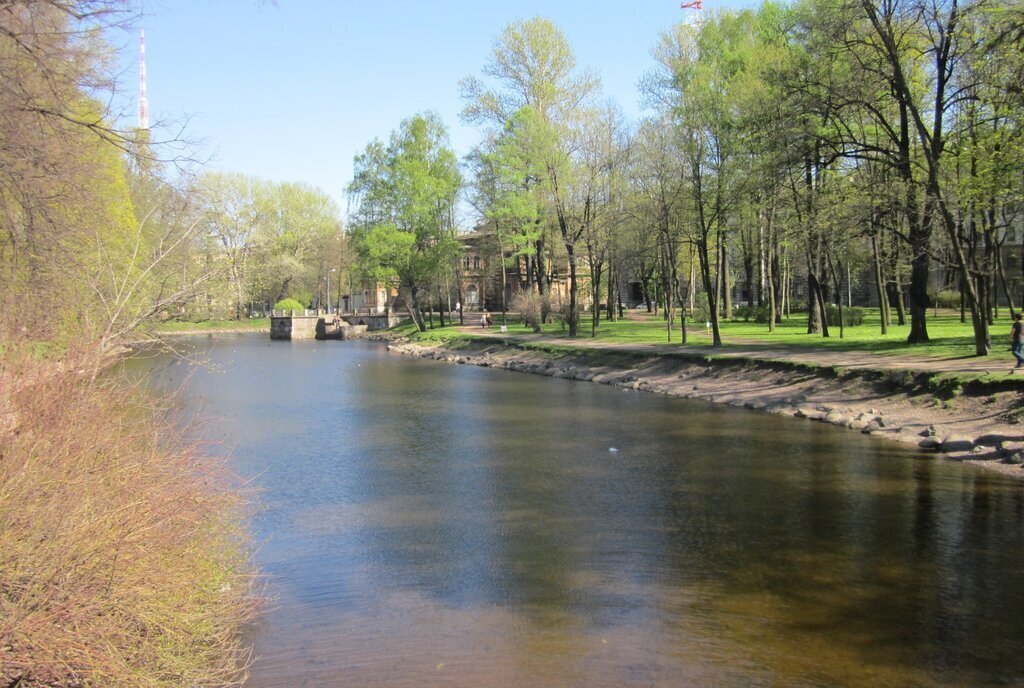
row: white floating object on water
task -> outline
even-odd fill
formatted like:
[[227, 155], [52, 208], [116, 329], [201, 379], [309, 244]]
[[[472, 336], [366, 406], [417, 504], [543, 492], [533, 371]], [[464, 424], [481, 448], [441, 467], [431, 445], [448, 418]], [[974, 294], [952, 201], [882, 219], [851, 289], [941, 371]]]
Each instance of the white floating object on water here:
[[617, 451], [619, 450], [615, 447], [610, 447], [608, 451], [611, 453], [619, 452]]

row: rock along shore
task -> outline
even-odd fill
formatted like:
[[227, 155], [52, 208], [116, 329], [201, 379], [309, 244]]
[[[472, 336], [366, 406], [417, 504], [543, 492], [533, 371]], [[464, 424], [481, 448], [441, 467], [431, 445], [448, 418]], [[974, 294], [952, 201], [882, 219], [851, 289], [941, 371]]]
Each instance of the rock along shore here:
[[678, 397], [701, 400], [828, 423], [945, 455], [1024, 480], [1024, 400], [1019, 390], [991, 388], [955, 390], [950, 393], [925, 389], [904, 371], [861, 371], [846, 373], [767, 361], [742, 361], [608, 351], [596, 352], [564, 352], [519, 347], [508, 342], [460, 342], [455, 346], [394, 341], [387, 346], [392, 352], [453, 363], [497, 368], [558, 378], [593, 382]]

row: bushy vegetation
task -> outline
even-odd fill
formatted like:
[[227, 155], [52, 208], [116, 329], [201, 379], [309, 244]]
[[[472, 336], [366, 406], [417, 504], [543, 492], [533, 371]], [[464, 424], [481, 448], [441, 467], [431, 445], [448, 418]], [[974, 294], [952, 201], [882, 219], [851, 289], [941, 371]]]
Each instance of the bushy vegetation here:
[[253, 614], [252, 575], [247, 562], [246, 540], [239, 526], [241, 499], [231, 489], [219, 462], [204, 456], [197, 446], [179, 443], [180, 429], [167, 409], [142, 392], [116, 380], [94, 381], [89, 373], [98, 363], [92, 355], [45, 361], [29, 359], [8, 351], [0, 375], [0, 554], [0, 686], [100, 686], [139, 687], [222, 686], [238, 683], [248, 659], [237, 630]]
[[239, 529], [241, 500], [219, 466], [194, 447], [177, 441], [183, 430], [167, 406], [104, 371], [111, 358], [151, 321], [199, 315], [199, 305], [216, 301], [211, 290], [231, 263], [210, 253], [225, 241], [211, 240], [210, 225], [197, 215], [189, 191], [174, 187], [160, 168], [161, 152], [144, 131], [116, 131], [103, 105], [114, 97], [101, 93], [114, 60], [101, 38], [137, 11], [127, 0], [2, 3], [0, 10], [0, 339], [0, 685], [4, 688], [211, 688], [240, 684], [248, 657], [238, 633], [255, 608], [245, 540]]
[[934, 305], [941, 308], [960, 308], [961, 302], [961, 293], [956, 290], [944, 290], [932, 295]]
[[512, 303], [512, 309], [519, 313], [521, 319], [524, 325], [530, 328], [535, 332], [541, 332], [545, 313], [545, 305], [544, 300], [540, 295], [533, 292], [518, 292], [513, 296]]
[[692, 317], [695, 321], [702, 323], [710, 320], [710, 310], [707, 295], [703, 292], [699, 292], [694, 299], [694, 307]]
[[[864, 309], [857, 307], [844, 307], [842, 310], [842, 323], [844, 327], [850, 327], [862, 325], [864, 321]], [[826, 305], [826, 320], [829, 326], [838, 326], [840, 322], [840, 311], [839, 307], [833, 304]]]
[[737, 307], [734, 311], [734, 320], [739, 320], [746, 322], [767, 323], [769, 318], [769, 310], [768, 306], [745, 306]]
[[305, 307], [301, 302], [294, 298], [285, 298], [274, 304], [274, 310], [283, 311], [304, 311]]

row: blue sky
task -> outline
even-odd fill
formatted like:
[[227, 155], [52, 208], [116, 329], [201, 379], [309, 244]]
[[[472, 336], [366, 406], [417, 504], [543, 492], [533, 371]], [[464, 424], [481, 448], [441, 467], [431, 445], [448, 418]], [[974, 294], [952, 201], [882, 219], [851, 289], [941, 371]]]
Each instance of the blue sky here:
[[[538, 16], [550, 18], [566, 33], [580, 65], [592, 68], [601, 78], [605, 96], [614, 99], [631, 119], [641, 115], [636, 82], [656, 65], [649, 54], [661, 33], [685, 17], [678, 0], [517, 2], [370, 0], [360, 2], [317, 0], [152, 0], [144, 5], [151, 120], [189, 118], [188, 137], [202, 140], [208, 169], [239, 172], [272, 180], [307, 182], [331, 194], [345, 210], [345, 186], [352, 177], [352, 158], [375, 138], [386, 139], [404, 118], [429, 109], [438, 112], [449, 128], [456, 153], [463, 155], [478, 141], [479, 131], [460, 123], [459, 79], [481, 73], [495, 38], [510, 21]], [[137, 37], [126, 36], [123, 79], [127, 97], [137, 95]], [[705, 0], [708, 8], [753, 4], [742, 0]]]

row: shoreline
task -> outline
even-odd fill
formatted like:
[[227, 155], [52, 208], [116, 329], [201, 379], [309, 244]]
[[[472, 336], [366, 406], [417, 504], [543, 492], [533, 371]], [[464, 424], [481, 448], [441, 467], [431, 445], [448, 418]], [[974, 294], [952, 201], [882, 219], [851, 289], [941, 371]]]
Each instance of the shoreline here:
[[797, 418], [824, 422], [932, 452], [1018, 480], [1024, 480], [1024, 407], [1021, 392], [996, 386], [945, 390], [925, 389], [904, 371], [840, 371], [768, 361], [707, 358], [619, 352], [561, 352], [518, 346], [510, 341], [460, 341], [457, 346], [418, 343], [382, 337], [391, 352], [459, 364], [498, 368], [564, 379], [593, 382], [680, 398], [695, 399]]
[[227, 334], [259, 334], [261, 333], [269, 335], [269, 331], [264, 328], [216, 328], [198, 329], [178, 330], [158, 331], [154, 333], [154, 337], [159, 338], [169, 336], [187, 336], [204, 335]]

